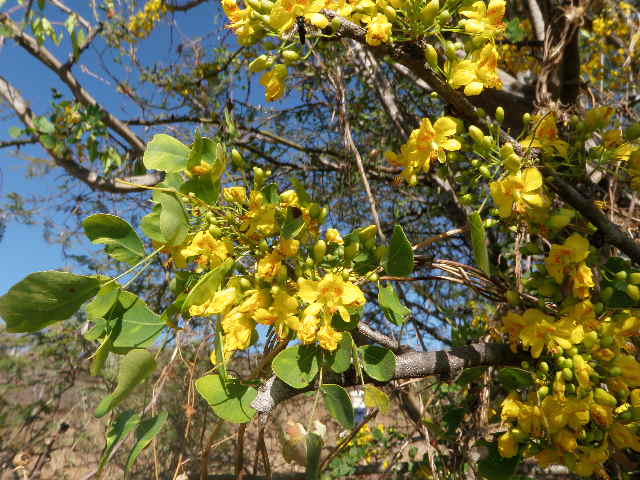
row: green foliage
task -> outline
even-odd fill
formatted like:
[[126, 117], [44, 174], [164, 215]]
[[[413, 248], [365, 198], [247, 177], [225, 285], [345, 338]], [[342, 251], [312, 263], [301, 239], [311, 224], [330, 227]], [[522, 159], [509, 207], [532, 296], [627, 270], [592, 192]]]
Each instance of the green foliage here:
[[220, 265], [214, 269], [208, 272], [200, 278], [196, 284], [189, 292], [184, 300], [182, 307], [183, 311], [192, 305], [199, 305], [211, 298], [219, 289], [226, 275], [233, 265], [233, 259], [227, 259]]
[[345, 389], [338, 385], [328, 384], [323, 384], [320, 388], [324, 401], [326, 407], [329, 412], [344, 428], [349, 429], [354, 428], [354, 413], [350, 398]]
[[413, 271], [414, 266], [413, 257], [413, 249], [403, 229], [400, 225], [395, 225], [388, 252], [388, 256], [385, 262], [385, 270], [389, 275], [396, 276], [409, 276]]
[[155, 417], [150, 418], [139, 423], [135, 433], [136, 435], [136, 441], [128, 457], [126, 465], [126, 471], [130, 470], [133, 465], [142, 451], [150, 444], [153, 439], [160, 431], [166, 422], [168, 414], [165, 410]]
[[362, 365], [366, 373], [373, 379], [384, 382], [392, 379], [395, 373], [396, 363], [396, 356], [391, 350], [375, 345], [365, 345], [358, 348], [362, 358]]
[[156, 134], [148, 144], [144, 154], [143, 161], [146, 168], [163, 171], [168, 173], [184, 171], [187, 167], [190, 153], [190, 149], [180, 141], [166, 134]]
[[198, 379], [195, 383], [197, 391], [207, 402], [217, 416], [224, 420], [234, 423], [245, 423], [250, 421], [254, 416], [256, 412], [250, 404], [255, 399], [257, 392], [254, 388], [248, 385], [244, 385], [240, 380], [229, 377], [224, 379], [219, 375], [207, 375]]
[[106, 253], [119, 261], [134, 265], [140, 262], [145, 256], [144, 246], [142, 242], [135, 231], [128, 222], [114, 215], [106, 214], [95, 214], [86, 218], [83, 224], [86, 236], [95, 244], [106, 244], [105, 249]]
[[411, 311], [405, 306], [401, 302], [391, 284], [390, 284], [385, 287], [380, 287], [378, 294], [378, 304], [383, 311], [387, 319], [398, 326], [404, 325], [407, 316], [411, 314]]
[[468, 216], [471, 238], [475, 261], [479, 268], [488, 276], [491, 275], [488, 254], [486, 234], [483, 221], [478, 212], [474, 212]]
[[10, 289], [8, 293], [0, 298], [0, 314], [7, 324], [7, 331], [12, 333], [33, 332], [40, 330], [59, 321], [67, 319], [77, 312], [83, 303], [96, 295], [100, 288], [101, 279], [97, 276], [81, 276], [66, 272], [52, 271], [45, 271], [30, 274]]
[[344, 332], [336, 350], [332, 351], [328, 356], [327, 363], [330, 369], [334, 372], [339, 374], [348, 370], [352, 363], [352, 355], [353, 347], [352, 349], [353, 340], [351, 336], [348, 332]]
[[99, 418], [105, 415], [125, 399], [133, 390], [137, 386], [149, 377], [156, 367], [156, 363], [152, 355], [149, 351], [142, 349], [134, 349], [125, 355], [120, 362], [116, 389], [109, 395], [102, 400], [96, 409], [95, 416]]
[[478, 462], [478, 469], [483, 478], [487, 480], [509, 480], [511, 479], [520, 460], [519, 455], [511, 458], [504, 458], [499, 454], [496, 443], [486, 444], [489, 449], [489, 455]]
[[185, 240], [189, 231], [189, 224], [187, 215], [183, 203], [176, 194], [156, 191], [154, 197], [160, 203], [162, 207], [159, 218], [159, 225], [162, 236], [165, 240], [167, 245], [172, 246], [181, 245]]
[[318, 352], [318, 348], [314, 345], [297, 345], [284, 350], [274, 357], [272, 364], [273, 371], [280, 379], [292, 387], [300, 389], [308, 386], [314, 379], [319, 371]]
[[372, 408], [378, 408], [383, 415], [389, 410], [391, 403], [389, 396], [383, 391], [372, 385], [367, 384], [363, 386], [364, 394], [364, 402], [367, 407]]
[[99, 463], [99, 472], [102, 471], [107, 463], [115, 445], [123, 439], [138, 426], [141, 418], [140, 415], [132, 410], [128, 410], [119, 414], [111, 424], [111, 428], [107, 434], [105, 447], [102, 453]]
[[498, 381], [509, 390], [514, 390], [526, 388], [533, 386], [535, 382], [532, 374], [528, 371], [523, 369], [512, 367], [506, 367], [499, 370], [498, 375]]

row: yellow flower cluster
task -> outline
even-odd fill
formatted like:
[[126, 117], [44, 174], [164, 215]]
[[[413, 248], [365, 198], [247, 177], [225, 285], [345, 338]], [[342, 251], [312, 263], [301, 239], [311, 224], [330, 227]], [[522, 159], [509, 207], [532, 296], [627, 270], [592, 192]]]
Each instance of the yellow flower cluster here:
[[432, 123], [428, 118], [423, 119], [418, 129], [413, 130], [407, 143], [402, 146], [399, 154], [389, 151], [385, 153], [387, 160], [394, 165], [403, 167], [402, 177], [406, 180], [409, 185], [416, 185], [418, 174], [429, 170], [432, 161], [437, 158], [443, 164], [446, 160], [446, 151], [455, 151], [461, 148], [460, 142], [453, 138], [448, 138], [456, 134], [457, 125], [453, 118], [444, 116]]
[[128, 31], [140, 39], [145, 38], [149, 35], [159, 20], [169, 11], [164, 1], [165, 0], [149, 0], [145, 5], [142, 11], [130, 17], [127, 27]]
[[[304, 344], [317, 343], [325, 350], [335, 350], [343, 335], [334, 327], [337, 319], [346, 324], [352, 323], [351, 315], [364, 306], [366, 297], [354, 281], [359, 277], [346, 266], [344, 240], [336, 229], [327, 229], [324, 240], [319, 238], [319, 228], [328, 213], [293, 189], [278, 193], [274, 184], [263, 187], [264, 173], [260, 171], [254, 188], [248, 194], [246, 187], [235, 186], [222, 189], [223, 208], [216, 214], [210, 213], [207, 225], [193, 234], [183, 246], [172, 249], [175, 264], [180, 267], [195, 261], [195, 272], [219, 271], [223, 279], [230, 268], [240, 271], [199, 297], [198, 303], [188, 306], [191, 316], [219, 316], [223, 334], [224, 354], [227, 359], [235, 350], [246, 349], [259, 338], [256, 326], [260, 324], [272, 327], [279, 338], [285, 339], [295, 335]], [[363, 241], [373, 233], [371, 248], [375, 248], [375, 228], [360, 229]], [[246, 263], [248, 258], [254, 258], [253, 265], [239, 268], [239, 262]], [[299, 253], [312, 254], [313, 259]]]

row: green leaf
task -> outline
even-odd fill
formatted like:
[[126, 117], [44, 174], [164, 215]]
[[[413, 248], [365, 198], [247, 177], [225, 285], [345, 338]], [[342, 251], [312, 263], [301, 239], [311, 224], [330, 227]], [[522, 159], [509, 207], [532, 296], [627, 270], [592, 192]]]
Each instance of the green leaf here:
[[6, 25], [0, 23], [0, 37], [6, 37], [10, 38], [13, 37], [13, 30], [9, 27]]
[[182, 305], [182, 311], [186, 310], [193, 305], [200, 305], [211, 298], [219, 289], [226, 275], [233, 265], [235, 260], [228, 258], [216, 268], [210, 271], [201, 277], [193, 288], [189, 292]]
[[404, 324], [407, 317], [412, 311], [402, 304], [393, 287], [390, 283], [387, 287], [379, 288], [378, 302], [388, 320], [397, 325], [400, 326]]
[[320, 465], [321, 467], [320, 459], [323, 442], [322, 437], [315, 433], [311, 432], [307, 435], [306, 442], [307, 451], [306, 466], [306, 472], [305, 476], [306, 480], [318, 480], [320, 477]]
[[350, 312], [350, 318], [348, 322], [345, 322], [342, 318], [342, 316], [337, 312], [333, 314], [331, 323], [333, 328], [337, 331], [342, 332], [346, 332], [352, 330], [356, 328], [360, 320], [361, 316], [361, 307], [355, 312]]
[[156, 416], [141, 422], [136, 429], [136, 441], [129, 455], [127, 462], [125, 471], [128, 471], [132, 467], [140, 453], [150, 444], [153, 439], [160, 431], [166, 422], [168, 414], [165, 410]]
[[477, 366], [464, 369], [456, 381], [456, 385], [465, 386], [479, 379], [482, 375], [488, 368], [485, 366]]
[[106, 438], [106, 444], [101, 456], [99, 464], [99, 472], [101, 472], [108, 460], [115, 445], [127, 436], [140, 422], [140, 415], [131, 410], [127, 410], [118, 415], [111, 425], [111, 428]]
[[105, 250], [107, 254], [119, 261], [134, 265], [140, 262], [145, 256], [144, 246], [142, 242], [135, 231], [128, 222], [114, 215], [106, 214], [94, 214], [84, 220], [83, 225], [86, 236], [95, 244], [106, 244]]
[[130, 394], [134, 388], [148, 378], [156, 367], [156, 363], [152, 355], [149, 351], [142, 349], [135, 349], [126, 354], [120, 362], [116, 390], [102, 400], [95, 411], [95, 415], [98, 419], [109, 412]]
[[500, 455], [495, 443], [488, 444], [484, 444], [489, 447], [489, 455], [478, 462], [479, 472], [484, 479], [491, 480], [510, 480], [515, 472], [517, 466], [520, 460], [519, 454], [511, 458], [504, 458]]
[[201, 164], [201, 162], [211, 165], [215, 162], [216, 156], [216, 147], [214, 142], [207, 138], [202, 137], [198, 129], [196, 130], [194, 142], [191, 147], [188, 157], [187, 168], [191, 169]]
[[7, 324], [7, 331], [12, 333], [35, 332], [57, 322], [68, 318], [78, 311], [82, 304], [97, 294], [100, 288], [101, 281], [98, 276], [81, 276], [66, 272], [55, 271], [33, 272], [11, 288], [4, 296], [0, 297], [0, 315]]
[[409, 276], [413, 271], [414, 264], [412, 247], [400, 225], [395, 225], [388, 252], [388, 257], [384, 265], [386, 273], [393, 276]]
[[[15, 126], [9, 128], [9, 134], [12, 138], [16, 139], [23, 135], [24, 131], [23, 129]], [[1, 36], [1, 31], [0, 34]]]
[[469, 215], [468, 219], [470, 227], [470, 233], [474, 254], [475, 261], [478, 266], [486, 275], [490, 275], [490, 267], [488, 255], [486, 234], [483, 222], [478, 212], [474, 212]]
[[506, 26], [506, 35], [509, 40], [513, 42], [519, 42], [525, 39], [526, 35], [526, 31], [521, 27], [521, 21], [517, 16], [511, 20], [505, 22]]
[[392, 379], [395, 373], [396, 363], [396, 357], [393, 352], [385, 348], [375, 345], [366, 345], [358, 348], [362, 355], [362, 362], [365, 372], [373, 379], [384, 382]]
[[265, 202], [271, 204], [279, 204], [280, 200], [278, 189], [278, 187], [275, 183], [271, 183], [264, 186], [261, 191], [263, 195]]
[[162, 205], [159, 224], [162, 235], [167, 240], [167, 245], [172, 246], [181, 245], [187, 237], [189, 230], [189, 225], [187, 215], [184, 206], [175, 193], [155, 192], [157, 201]]
[[199, 175], [201, 176], [196, 176], [184, 183], [180, 188], [180, 192], [184, 194], [194, 193], [196, 197], [205, 202], [212, 205], [216, 203], [219, 197], [221, 190], [221, 186], [219, 181], [213, 181], [211, 175]]
[[153, 138], [147, 145], [143, 158], [143, 163], [147, 169], [153, 169], [163, 171], [168, 173], [173, 172], [178, 172], [186, 169], [190, 151], [188, 147], [178, 140], [166, 134], [156, 134]]
[[389, 410], [390, 404], [390, 399], [388, 395], [383, 391], [369, 384], [363, 386], [364, 394], [364, 402], [367, 407], [372, 408], [378, 408], [383, 415]]
[[316, 376], [319, 370], [317, 346], [312, 345], [297, 345], [284, 350], [274, 357], [272, 363], [272, 367], [275, 374], [283, 381], [294, 388], [300, 389], [309, 385]]
[[281, 227], [281, 233], [283, 237], [288, 239], [293, 238], [300, 234], [305, 225], [302, 211], [296, 207], [288, 207], [286, 215]]
[[157, 337], [165, 327], [165, 324], [161, 317], [152, 311], [143, 300], [130, 292], [122, 291], [119, 297], [119, 301], [125, 310], [119, 318], [114, 329], [117, 333], [113, 341], [113, 349], [123, 349], [142, 348], [151, 346]]
[[152, 210], [153, 211], [141, 219], [140, 227], [144, 234], [150, 239], [160, 244], [166, 244], [166, 238], [164, 237], [160, 228], [160, 217], [162, 208], [161, 205], [155, 205]]
[[89, 318], [96, 319], [105, 318], [116, 302], [120, 293], [120, 286], [115, 282], [107, 284], [100, 289], [94, 299], [87, 305], [86, 310]]
[[34, 125], [36, 129], [39, 133], [49, 134], [53, 134], [55, 131], [55, 127], [51, 121], [47, 117], [39, 116], [34, 121]]
[[328, 355], [328, 365], [331, 370], [339, 374], [348, 370], [352, 363], [352, 336], [347, 332], [343, 332], [342, 337], [338, 345], [337, 349], [332, 352]]
[[349, 396], [345, 389], [338, 385], [330, 384], [325, 384], [320, 387], [321, 392], [327, 409], [332, 416], [346, 429], [350, 429], [354, 427], [354, 413], [352, 404]]
[[207, 375], [196, 380], [196, 388], [199, 393], [208, 403], [216, 415], [222, 419], [234, 423], [247, 423], [252, 419], [256, 412], [250, 405], [257, 395], [257, 391], [252, 387], [247, 385], [243, 385], [240, 380], [229, 377], [224, 382], [219, 375]]
[[509, 390], [514, 390], [521, 389], [533, 386], [535, 382], [532, 374], [528, 371], [523, 369], [512, 367], [507, 367], [501, 369], [498, 373], [498, 381]]

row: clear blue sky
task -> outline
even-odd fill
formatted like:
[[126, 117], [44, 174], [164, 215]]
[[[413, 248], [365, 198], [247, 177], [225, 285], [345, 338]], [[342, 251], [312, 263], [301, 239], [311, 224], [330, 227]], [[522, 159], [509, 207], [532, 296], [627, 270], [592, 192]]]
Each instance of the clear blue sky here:
[[[24, 225], [14, 221], [7, 224], [5, 233], [0, 244], [0, 295], [4, 294], [9, 288], [30, 273], [39, 270], [66, 268], [58, 245], [48, 243], [44, 240], [41, 225]], [[51, 96], [51, 87], [57, 87], [68, 99], [69, 91], [50, 71], [14, 44], [11, 40], [5, 39], [0, 51], [1, 75], [18, 87], [36, 113], [47, 114]], [[206, 35], [219, 27], [224, 20], [216, 16], [213, 0], [186, 14], [178, 13], [174, 17], [177, 27], [172, 34], [168, 28], [163, 28], [140, 44], [141, 60], [146, 63], [171, 62], [181, 34], [193, 38]], [[46, 175], [29, 179], [25, 175], [30, 162], [12, 155], [11, 149], [0, 149], [0, 202], [5, 203], [8, 194], [14, 191], [27, 198], [30, 194], [55, 194], [60, 178], [64, 173], [58, 168]], [[126, 118], [140, 114], [132, 105], [123, 104], [123, 96], [114, 94], [114, 86], [106, 81], [97, 79], [82, 71], [80, 66], [85, 65], [90, 72], [100, 73], [99, 58], [96, 50], [89, 49], [82, 57], [79, 65], [74, 68], [74, 73], [100, 103], [113, 106], [117, 102], [113, 112], [118, 116], [126, 108]], [[10, 140], [9, 129], [14, 126], [22, 127], [18, 120], [10, 119], [6, 114], [0, 117], [0, 140]], [[79, 0], [68, 2], [70, 8], [78, 8], [88, 19], [93, 18], [87, 8], [88, 2]], [[46, 158], [46, 153], [36, 147], [26, 147], [21, 150], [21, 155]], [[48, 41], [47, 47], [60, 54], [60, 58], [64, 60], [69, 49], [66, 39], [58, 50]], [[65, 18], [56, 15], [54, 7], [48, 6], [46, 11], [53, 20]], [[81, 246], [84, 254], [89, 250], [98, 251], [88, 241]], [[16, 2], [7, 2], [0, 11], [4, 11]]]

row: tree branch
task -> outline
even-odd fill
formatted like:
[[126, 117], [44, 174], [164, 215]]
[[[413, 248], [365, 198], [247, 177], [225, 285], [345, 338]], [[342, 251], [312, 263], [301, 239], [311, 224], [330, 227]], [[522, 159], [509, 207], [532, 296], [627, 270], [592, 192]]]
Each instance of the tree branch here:
[[62, 82], [66, 84], [73, 94], [77, 101], [86, 106], [96, 106], [104, 113], [103, 122], [108, 126], [126, 140], [133, 149], [139, 152], [143, 152], [145, 148], [144, 142], [126, 125], [102, 107], [80, 84], [73, 74], [46, 48], [42, 46], [32, 37], [25, 33], [5, 14], [0, 14], [0, 22], [12, 30], [12, 38], [23, 48], [51, 70], [59, 77]]
[[152, 186], [162, 181], [162, 173], [157, 173], [128, 177], [122, 180], [133, 184], [140, 185], [141, 189], [115, 180], [103, 178], [96, 172], [79, 165], [70, 158], [68, 153], [59, 154], [43, 143], [35, 127], [35, 116], [25, 100], [17, 89], [10, 84], [7, 80], [0, 76], [0, 96], [4, 98], [14, 110], [25, 126], [36, 135], [40, 144], [49, 154], [57, 165], [66, 170], [69, 174], [78, 179], [93, 189], [103, 191], [115, 193], [129, 193], [143, 190], [143, 186]]
[[[395, 374], [392, 380], [418, 378], [434, 375], [439, 375], [445, 378], [453, 378], [465, 368], [476, 366], [517, 364], [518, 356], [511, 351], [508, 345], [502, 344], [489, 344], [481, 343], [456, 348], [449, 350], [426, 352], [406, 352], [397, 356]], [[274, 375], [267, 380], [260, 388], [257, 396], [251, 405], [261, 414], [268, 414], [280, 403], [315, 387], [309, 387], [299, 390], [292, 388]], [[348, 375], [336, 375], [326, 371], [324, 381], [339, 384], [346, 387], [359, 384], [352, 371]]]

